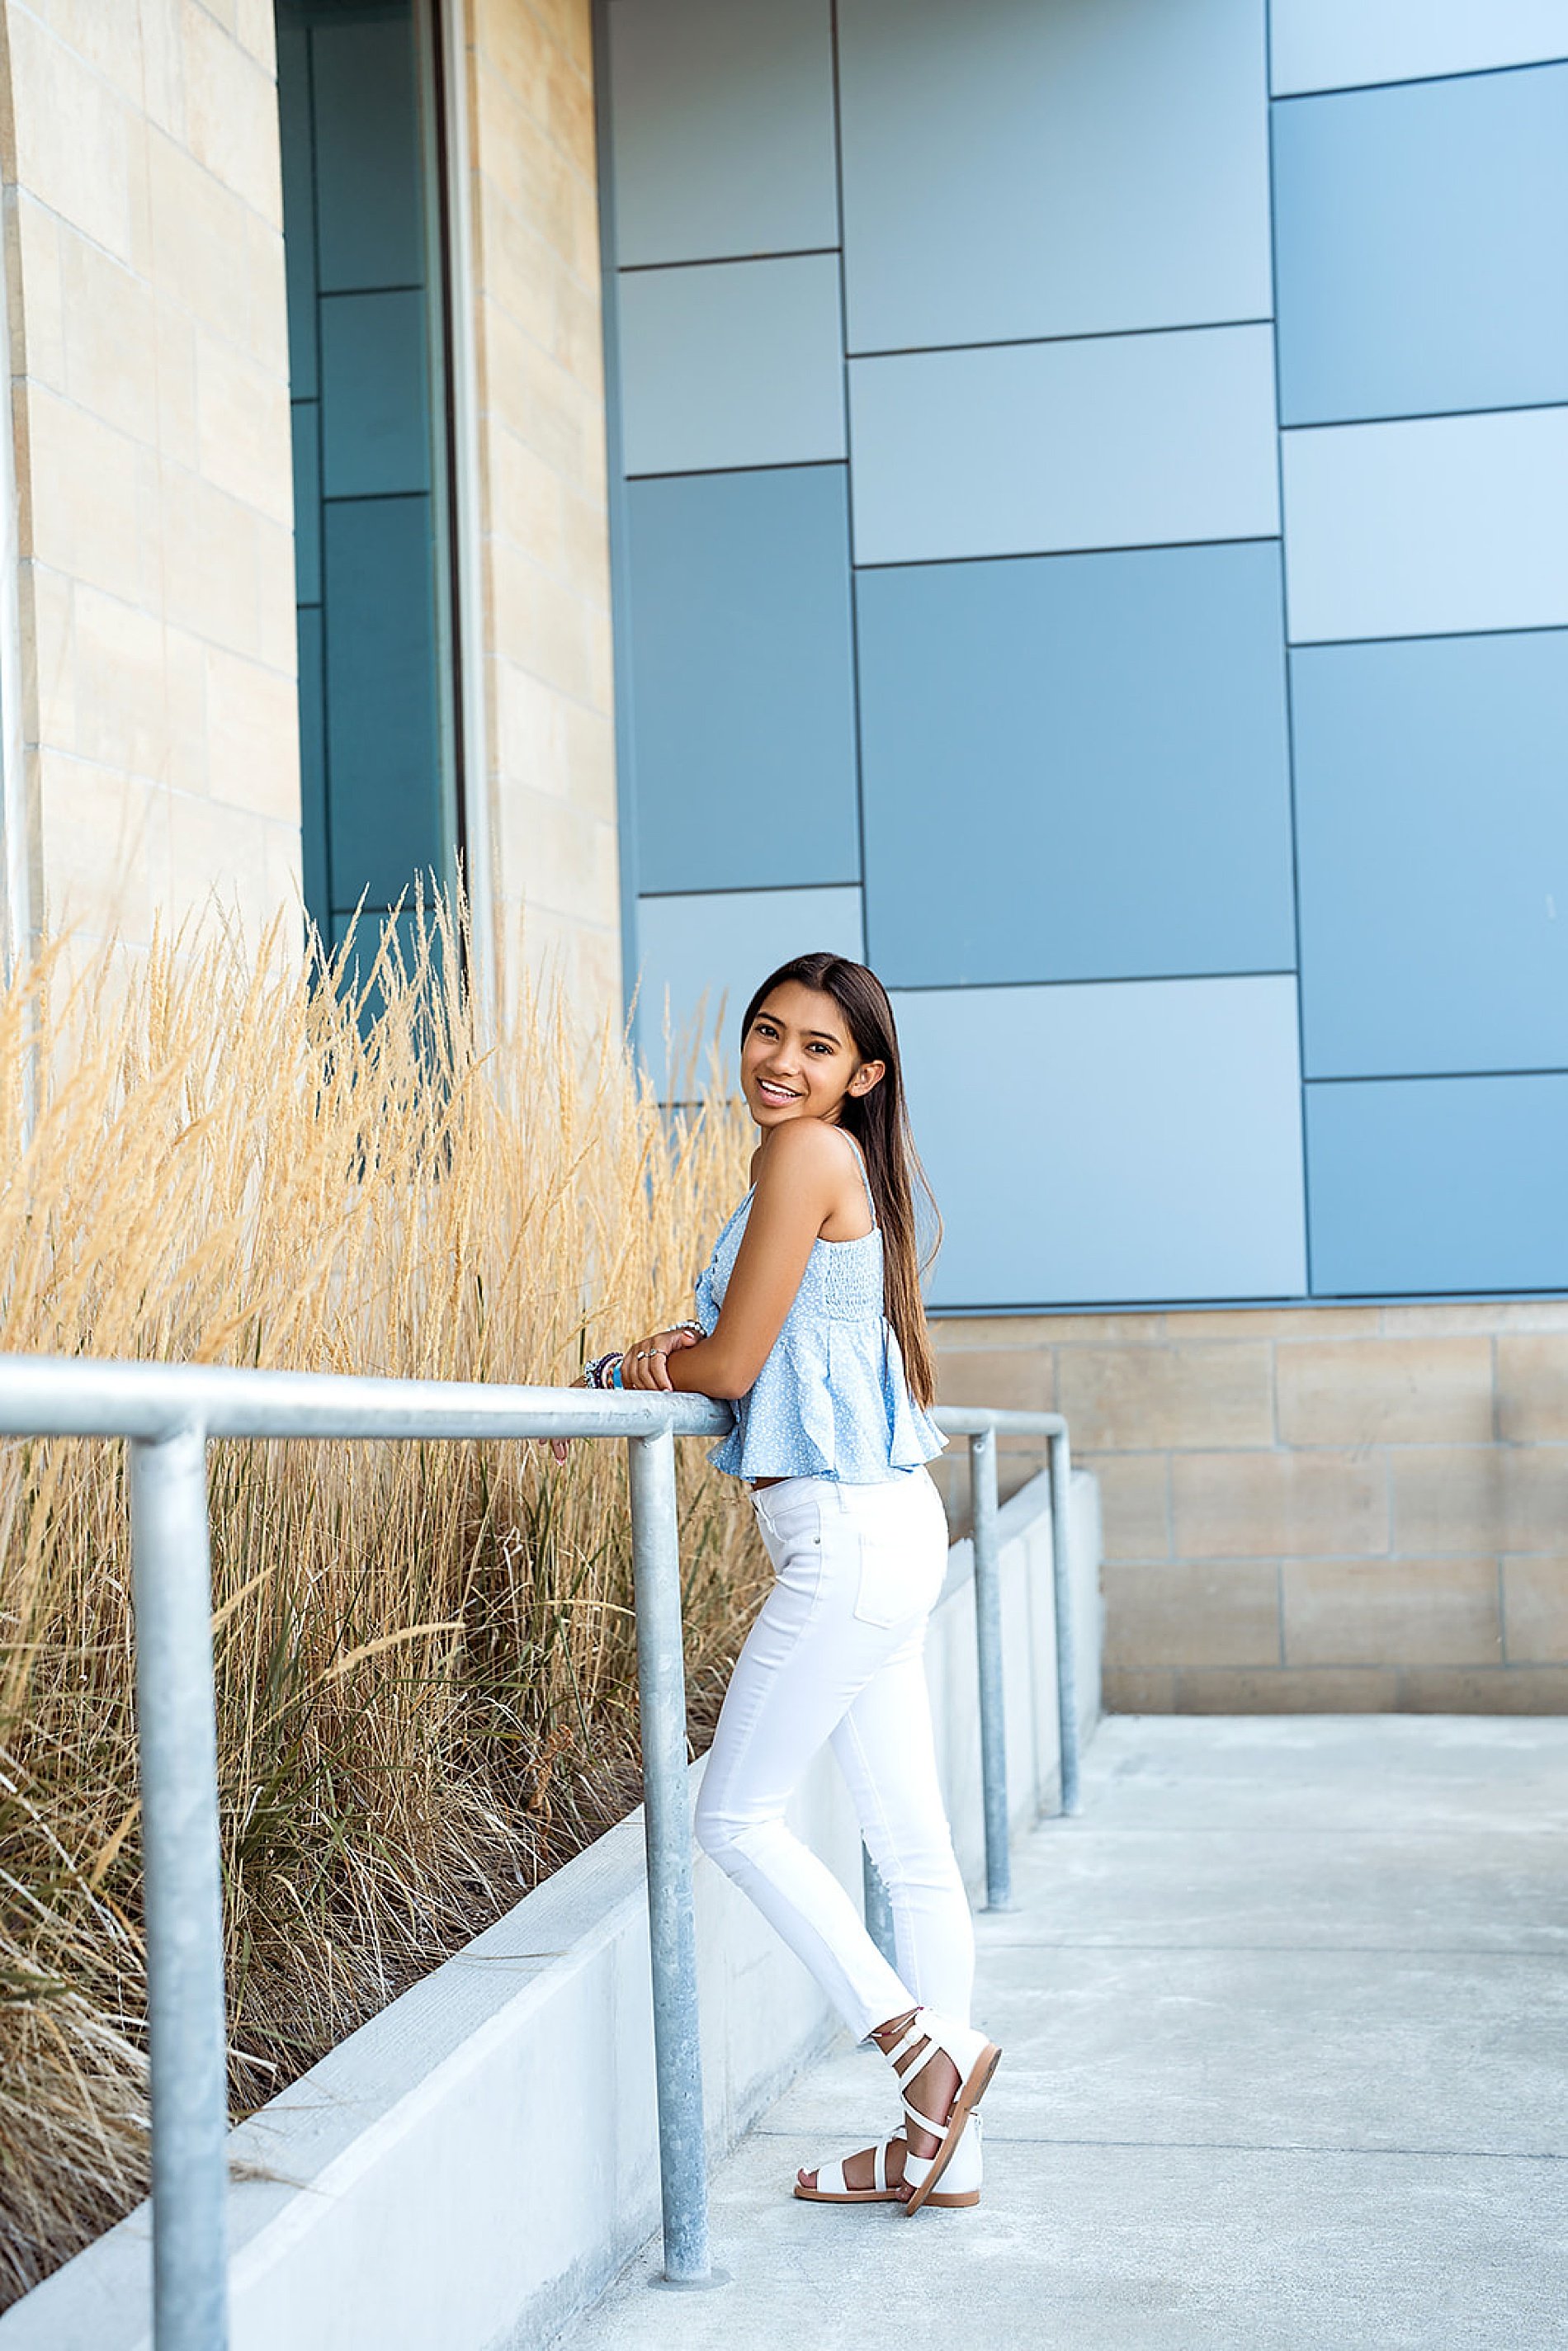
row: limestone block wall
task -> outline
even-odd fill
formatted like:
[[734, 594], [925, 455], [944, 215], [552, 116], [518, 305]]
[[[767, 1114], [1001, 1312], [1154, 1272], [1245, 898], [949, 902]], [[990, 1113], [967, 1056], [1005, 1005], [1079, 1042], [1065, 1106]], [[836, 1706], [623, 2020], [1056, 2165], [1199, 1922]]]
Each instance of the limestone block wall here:
[[287, 365], [271, 0], [5, 0], [0, 16], [0, 140], [17, 516], [28, 913], [32, 923], [145, 943], [158, 914], [179, 920], [217, 894], [254, 930], [298, 902], [299, 831]]
[[[1111, 1710], [1227, 1712], [1343, 1709], [1553, 1712], [1568, 1709], [1568, 1301], [947, 1319], [937, 1322], [942, 1400], [1061, 1409], [1070, 1420], [1076, 1459], [1097, 1472], [1104, 1517], [1105, 1701]], [[1004, 1463], [1004, 1490], [1027, 1472], [1020, 1457]]]
[[589, 1015], [620, 1011], [620, 913], [613, 737], [604, 410], [590, 0], [468, 0], [466, 16], [473, 284], [481, 483], [486, 698], [494, 902], [504, 968], [519, 952], [529, 969], [559, 971], [575, 1005]]

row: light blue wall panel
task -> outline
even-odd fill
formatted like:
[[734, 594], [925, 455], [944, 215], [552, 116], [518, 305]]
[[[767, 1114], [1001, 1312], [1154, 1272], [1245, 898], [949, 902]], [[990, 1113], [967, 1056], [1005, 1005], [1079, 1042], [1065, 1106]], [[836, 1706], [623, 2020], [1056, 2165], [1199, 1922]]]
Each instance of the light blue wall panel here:
[[427, 496], [328, 503], [324, 510], [324, 570], [329, 624], [326, 644], [327, 726], [330, 856], [335, 912], [350, 910], [363, 890], [373, 905], [393, 900], [431, 867], [444, 841], [430, 585], [430, 501]]
[[1562, 0], [1271, 0], [1272, 87], [1277, 94], [1468, 72], [1568, 56], [1568, 19]]
[[1290, 432], [1282, 439], [1290, 630], [1295, 642], [1553, 626], [1568, 622], [1568, 407], [1537, 411]]
[[1306, 1090], [1313, 1291], [1319, 1295], [1568, 1289], [1568, 1075], [1431, 1079], [1310, 1085]]
[[[706, 1046], [714, 1041], [731, 1078], [736, 1065], [738, 1024], [752, 994], [772, 969], [797, 955], [822, 949], [861, 961], [864, 957], [860, 892], [853, 888], [750, 891], [643, 898], [638, 908], [638, 1043], [664, 1101], [682, 1095], [693, 1068], [700, 1083], [706, 1071]], [[694, 1065], [689, 1048], [699, 1047]]]
[[915, 567], [862, 572], [857, 585], [869, 940], [876, 967], [889, 985], [917, 986], [1290, 970], [1295, 963], [1280, 560], [1277, 542]]
[[423, 289], [389, 293], [344, 294], [322, 298], [319, 308], [323, 430], [322, 463], [325, 496], [387, 495], [430, 488], [431, 452], [425, 332], [426, 297]]
[[809, 250], [838, 243], [831, 0], [610, 0], [609, 17], [612, 135], [620, 263], [622, 266]]
[[846, 262], [851, 350], [882, 350], [1263, 318], [1270, 312], [1263, 6], [1252, 0], [839, 0]]
[[626, 559], [630, 587], [632, 695], [640, 887], [654, 891], [854, 881], [860, 872], [846, 492], [842, 467], [831, 466], [641, 481], [629, 486]]
[[1259, 326], [855, 360], [850, 370], [854, 457], [852, 486], [856, 561], [863, 564], [1270, 536], [1279, 529], [1271, 331]]
[[841, 459], [845, 452], [838, 256], [813, 256], [623, 273], [618, 286], [624, 466], [630, 475]]
[[353, 17], [340, 25], [315, 23], [311, 34], [315, 112], [319, 283], [321, 292], [417, 284], [423, 276], [422, 206], [413, 50], [407, 11], [401, 8], [382, 18]]
[[1288, 977], [1071, 987], [899, 993], [895, 1001], [916, 1140], [947, 1226], [931, 1300], [946, 1307], [1083, 1304], [1300, 1295], [1305, 1284], [1295, 986]]
[[1288, 101], [1274, 108], [1276, 240], [1281, 415], [1287, 424], [1508, 407], [1568, 399], [1568, 65]]
[[1292, 656], [1306, 1072], [1312, 1077], [1568, 1068], [1568, 633], [1548, 632], [1306, 649]]
[[315, 402], [296, 402], [291, 404], [291, 423], [296, 567], [296, 599], [298, 605], [317, 604], [321, 601], [319, 405]]

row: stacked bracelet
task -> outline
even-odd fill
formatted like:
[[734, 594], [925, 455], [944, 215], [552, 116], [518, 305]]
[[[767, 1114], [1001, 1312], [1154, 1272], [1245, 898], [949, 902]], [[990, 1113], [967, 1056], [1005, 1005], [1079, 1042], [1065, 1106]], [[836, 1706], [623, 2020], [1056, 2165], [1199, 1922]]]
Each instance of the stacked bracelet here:
[[620, 1368], [622, 1359], [620, 1352], [612, 1350], [593, 1360], [585, 1367], [581, 1384], [590, 1388], [601, 1389], [621, 1385]]

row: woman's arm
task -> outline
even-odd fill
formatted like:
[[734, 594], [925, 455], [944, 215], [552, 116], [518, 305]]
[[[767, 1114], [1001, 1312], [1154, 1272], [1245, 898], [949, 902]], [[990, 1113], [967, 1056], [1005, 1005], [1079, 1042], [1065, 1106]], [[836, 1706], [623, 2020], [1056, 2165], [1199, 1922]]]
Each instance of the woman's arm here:
[[669, 1389], [734, 1400], [749, 1392], [795, 1299], [810, 1251], [842, 1188], [845, 1173], [844, 1146], [816, 1119], [798, 1119], [773, 1131], [762, 1154], [752, 1203], [716, 1329], [707, 1338], [637, 1360], [638, 1349], [630, 1349], [622, 1365], [622, 1383], [629, 1387]]

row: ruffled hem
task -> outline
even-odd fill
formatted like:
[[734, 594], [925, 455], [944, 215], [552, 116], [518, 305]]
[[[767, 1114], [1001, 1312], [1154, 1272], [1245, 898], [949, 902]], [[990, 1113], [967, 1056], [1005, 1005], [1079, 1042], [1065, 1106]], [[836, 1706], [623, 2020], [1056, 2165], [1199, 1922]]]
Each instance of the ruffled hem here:
[[808, 1369], [794, 1360], [768, 1361], [748, 1395], [735, 1404], [736, 1426], [707, 1457], [712, 1465], [737, 1477], [824, 1476], [856, 1484], [882, 1483], [894, 1474], [920, 1468], [945, 1450], [947, 1439], [909, 1394], [895, 1335], [884, 1325], [880, 1365], [871, 1360], [862, 1338], [831, 1325], [826, 1329], [826, 1363]]

